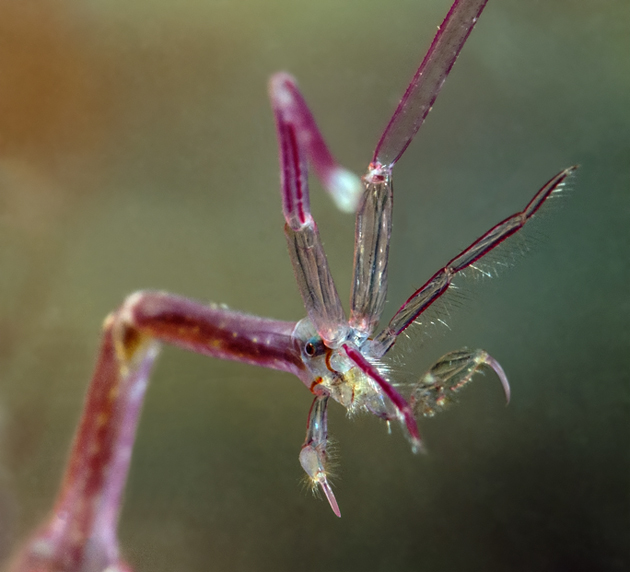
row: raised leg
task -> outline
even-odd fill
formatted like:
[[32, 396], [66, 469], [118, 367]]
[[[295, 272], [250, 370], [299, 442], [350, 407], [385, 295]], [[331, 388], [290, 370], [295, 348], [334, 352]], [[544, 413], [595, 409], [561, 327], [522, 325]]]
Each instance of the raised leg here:
[[369, 354], [376, 357], [380, 357], [386, 353], [395, 342], [399, 334], [403, 331], [421, 314], [448, 290], [455, 275], [469, 267], [523, 227], [536, 213], [547, 199], [554, 193], [560, 192], [568, 177], [578, 168], [574, 166], [560, 172], [546, 183], [526, 206], [524, 210], [511, 216], [495, 226], [478, 239], [441, 269], [406, 301], [393, 317], [387, 327], [371, 341], [367, 341], [370, 345]]
[[483, 350], [472, 350], [463, 349], [448, 353], [440, 358], [420, 379], [418, 383], [414, 388], [410, 397], [410, 404], [415, 414], [431, 417], [446, 408], [454, 399], [456, 394], [471, 381], [475, 373], [487, 366], [494, 370], [500, 379], [508, 404], [510, 400], [510, 387], [506, 375], [498, 362]]
[[[269, 92], [276, 118], [281, 117], [284, 128], [293, 128], [297, 145], [304, 150], [324, 188], [328, 191], [339, 209], [345, 212], [355, 212], [357, 208], [363, 190], [363, 186], [359, 177], [336, 162], [326, 144], [318, 128], [313, 116], [297, 86], [296, 79], [286, 73], [277, 73], [272, 76], [269, 83]], [[288, 139], [279, 133], [280, 142]]]
[[445, 80], [488, 0], [456, 0], [453, 4], [437, 33], [428, 51], [382, 135], [376, 147], [371, 167], [389, 171], [402, 155], [425, 120]]
[[281, 186], [284, 216], [286, 221], [285, 232], [294, 272], [307, 313], [316, 330], [329, 347], [337, 347], [347, 335], [347, 321], [327, 261], [316, 224], [310, 211], [306, 157], [307, 152], [317, 158], [320, 166], [329, 163], [321, 158], [328, 153], [311, 115], [292, 78], [285, 74], [278, 74], [270, 81], [270, 95], [276, 123], [280, 154]]
[[265, 366], [301, 375], [304, 367], [292, 339], [293, 323], [262, 319], [215, 307], [207, 307], [183, 298], [156, 292], [140, 292], [129, 297], [121, 307], [106, 319], [100, 353], [63, 481], [51, 515], [19, 553], [10, 568], [11, 572], [121, 572], [130, 570], [120, 557], [116, 529], [138, 421], [151, 369], [158, 352], [159, 340], [207, 355]]
[[387, 277], [389, 244], [391, 235], [393, 202], [393, 188], [390, 174], [386, 173], [381, 176], [366, 180], [366, 189], [357, 213], [355, 230], [354, 269], [351, 293], [351, 305], [350, 324], [358, 338], [355, 342], [359, 345], [373, 333], [377, 326], [385, 304], [387, 292]]
[[384, 306], [387, 289], [387, 264], [391, 225], [393, 197], [391, 174], [393, 166], [403, 154], [424, 121], [468, 36], [485, 6], [487, 0], [456, 0], [452, 6], [436, 35], [429, 50], [415, 74], [383, 133], [376, 147], [372, 161], [364, 178], [366, 190], [358, 211], [356, 223], [354, 273], [352, 285], [350, 325], [355, 329], [359, 344], [372, 335], [378, 323]]

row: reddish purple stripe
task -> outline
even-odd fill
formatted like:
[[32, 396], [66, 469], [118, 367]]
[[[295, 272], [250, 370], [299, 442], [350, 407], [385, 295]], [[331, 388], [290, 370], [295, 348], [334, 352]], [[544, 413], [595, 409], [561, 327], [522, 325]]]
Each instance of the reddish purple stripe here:
[[294, 82], [286, 81], [285, 85], [290, 91], [292, 95], [294, 104], [294, 121], [298, 129], [302, 132], [308, 135], [305, 139], [307, 142], [306, 151], [309, 156], [311, 163], [322, 179], [326, 179], [331, 170], [337, 166], [335, 161], [325, 143], [312, 114], [304, 98]]
[[[393, 334], [398, 335], [403, 331], [423, 312], [448, 290], [454, 276], [458, 273], [469, 267], [518, 231], [534, 216], [549, 197], [577, 167], [574, 166], [561, 172], [549, 180], [536, 194], [533, 199], [529, 202], [524, 210], [509, 217], [494, 226], [487, 232], [475, 241], [466, 249], [455, 257], [442, 269], [437, 272], [419, 289], [414, 292], [402, 306], [390, 323], [394, 322], [397, 315], [404, 311], [410, 304], [442, 274], [446, 275], [448, 281], [423, 303], [400, 328], [390, 329]], [[463, 258], [481, 242], [485, 240], [503, 225], [520, 218], [521, 222], [513, 228], [500, 234], [473, 258], [458, 266], [453, 265], [458, 259]]]
[[278, 125], [278, 131], [281, 148], [282, 169], [283, 177], [282, 183], [283, 203], [285, 218], [288, 223], [290, 215], [293, 211], [293, 195], [290, 188], [290, 182], [292, 179], [290, 168], [291, 163], [289, 154], [288, 143], [288, 139], [286, 133], [286, 126], [278, 113], [277, 117]]
[[527, 218], [529, 218], [537, 212], [545, 201], [565, 180], [569, 176], [577, 169], [577, 166], [572, 166], [550, 179], [528, 204], [522, 212], [527, 213]]
[[[430, 47], [417, 71], [414, 75], [399, 104], [382, 135], [377, 145], [372, 159], [372, 163], [378, 163], [381, 149], [384, 145], [390, 131], [399, 117], [418, 85], [436, 50], [452, 18], [464, 0], [457, 0], [451, 7], [433, 40]], [[418, 119], [414, 119], [410, 128], [411, 130], [406, 140], [393, 160], [388, 158], [387, 163], [390, 168], [399, 160], [413, 139], [433, 105], [446, 78], [450, 72], [461, 50], [474, 27], [474, 22], [455, 48], [454, 53], [449, 65], [441, 74], [443, 80], [437, 87], [435, 92], [429, 103]], [[483, 2], [474, 18], [478, 19], [487, 2]], [[434, 65], [438, 65], [437, 61]]]
[[289, 188], [295, 191], [295, 204], [292, 213], [296, 213], [301, 224], [305, 224], [306, 220], [304, 209], [304, 190], [302, 187], [302, 165], [300, 159], [300, 154], [295, 131], [295, 126], [292, 124], [288, 124], [287, 129], [289, 141], [291, 148], [291, 159], [293, 167], [293, 181]]
[[293, 323], [255, 317], [221, 308], [206, 306], [179, 296], [156, 292], [144, 292], [141, 298], [133, 308], [133, 320], [137, 327], [143, 332], [163, 341], [201, 354], [224, 359], [228, 359], [290, 372], [299, 376], [304, 368], [300, 353], [292, 339]]
[[410, 436], [415, 446], [421, 447], [421, 440], [415, 418], [408, 403], [398, 392], [380, 373], [357, 349], [352, 347], [347, 344], [343, 344], [343, 348], [348, 356], [362, 371], [376, 382], [385, 394], [404, 417], [406, 426]]
[[[448, 278], [447, 282], [429, 298], [426, 301], [422, 306], [418, 308], [411, 318], [399, 328], [393, 332], [397, 336], [409, 326], [425, 309], [431, 305], [448, 290], [452, 280], [452, 278]], [[425, 289], [441, 274], [446, 274], [445, 269], [443, 268], [434, 274], [432, 278], [428, 281], [419, 289], [410, 296], [397, 313], [397, 314], [401, 312]]]
[[509, 231], [499, 235], [498, 239], [489, 243], [486, 248], [480, 251], [475, 257], [458, 267], [452, 265], [457, 259], [463, 256], [478, 244], [483, 241], [497, 229], [511, 221], [522, 217], [522, 212], [511, 216], [496, 225], [474, 242], [464, 251], [457, 256], [450, 260], [445, 269], [450, 269], [454, 274], [459, 272], [470, 266], [489, 252], [501, 244], [505, 240], [514, 234], [524, 226], [528, 219], [527, 217], [519, 224]]

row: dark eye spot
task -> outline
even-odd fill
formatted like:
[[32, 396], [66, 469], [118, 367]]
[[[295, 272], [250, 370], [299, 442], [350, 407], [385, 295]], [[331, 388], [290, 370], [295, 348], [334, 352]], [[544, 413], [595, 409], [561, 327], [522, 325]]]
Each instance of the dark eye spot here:
[[311, 342], [307, 342], [305, 345], [304, 350], [306, 354], [310, 357], [314, 356], [316, 352], [316, 348], [314, 344]]

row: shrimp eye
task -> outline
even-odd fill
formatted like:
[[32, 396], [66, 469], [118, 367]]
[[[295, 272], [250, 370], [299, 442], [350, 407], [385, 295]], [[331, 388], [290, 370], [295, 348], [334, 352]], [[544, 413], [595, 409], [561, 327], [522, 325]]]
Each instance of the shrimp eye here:
[[309, 357], [313, 357], [324, 354], [325, 349], [324, 343], [319, 337], [313, 337], [305, 343], [304, 348], [304, 353]]

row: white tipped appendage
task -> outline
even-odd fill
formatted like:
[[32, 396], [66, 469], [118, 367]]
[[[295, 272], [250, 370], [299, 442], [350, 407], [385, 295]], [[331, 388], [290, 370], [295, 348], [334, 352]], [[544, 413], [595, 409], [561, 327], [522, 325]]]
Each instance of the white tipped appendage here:
[[341, 517], [340, 509], [328, 481], [325, 466], [325, 455], [321, 450], [319, 451], [311, 445], [304, 445], [299, 456], [299, 460], [302, 467], [308, 476], [314, 490], [318, 485], [324, 493], [334, 513], [337, 517]]
[[364, 188], [361, 179], [354, 173], [342, 167], [338, 167], [331, 171], [327, 178], [325, 186], [331, 195], [337, 207], [343, 212], [352, 213], [356, 213]]

